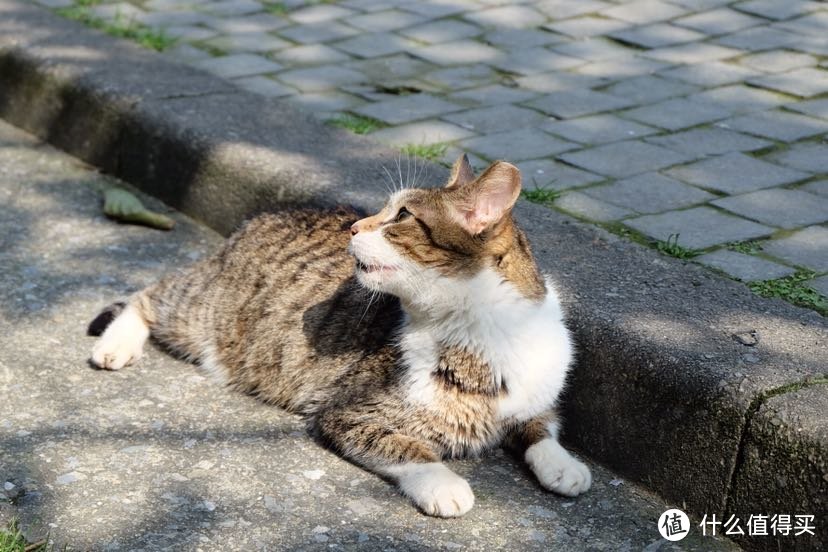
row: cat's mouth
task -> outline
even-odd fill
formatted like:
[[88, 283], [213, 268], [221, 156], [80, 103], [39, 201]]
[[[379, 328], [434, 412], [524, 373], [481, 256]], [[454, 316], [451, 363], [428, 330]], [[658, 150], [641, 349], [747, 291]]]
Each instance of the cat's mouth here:
[[369, 264], [363, 262], [358, 259], [356, 261], [356, 267], [358, 271], [370, 274], [378, 274], [389, 273], [395, 271], [396, 267], [387, 265]]

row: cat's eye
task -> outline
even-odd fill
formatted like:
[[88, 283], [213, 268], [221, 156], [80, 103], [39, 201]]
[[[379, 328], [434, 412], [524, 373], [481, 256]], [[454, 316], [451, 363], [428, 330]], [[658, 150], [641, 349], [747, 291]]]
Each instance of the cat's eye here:
[[405, 207], [401, 207], [398, 212], [396, 216], [394, 221], [396, 222], [400, 222], [412, 216], [413, 216]]

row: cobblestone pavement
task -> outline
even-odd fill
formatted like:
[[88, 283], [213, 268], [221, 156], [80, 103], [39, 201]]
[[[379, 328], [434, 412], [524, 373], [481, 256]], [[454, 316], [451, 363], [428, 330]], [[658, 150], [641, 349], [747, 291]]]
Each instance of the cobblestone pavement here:
[[[348, 113], [380, 122], [372, 137], [394, 145], [446, 144], [442, 160], [453, 159], [460, 150], [472, 152], [477, 166], [499, 157], [516, 162], [524, 172], [526, 189], [544, 189], [535, 199], [557, 197], [553, 207], [634, 237], [665, 241], [672, 237], [684, 249], [704, 251], [695, 260], [745, 281], [775, 279], [798, 273], [814, 289], [828, 296], [828, 2], [794, 0], [550, 0], [520, 1], [488, 0], [347, 0], [331, 2], [228, 0], [140, 0], [100, 3], [80, 0], [100, 19], [129, 18], [180, 39], [166, 54], [232, 80], [244, 88], [291, 101], [327, 119]], [[50, 7], [70, 6], [74, 0], [36, 0]]]

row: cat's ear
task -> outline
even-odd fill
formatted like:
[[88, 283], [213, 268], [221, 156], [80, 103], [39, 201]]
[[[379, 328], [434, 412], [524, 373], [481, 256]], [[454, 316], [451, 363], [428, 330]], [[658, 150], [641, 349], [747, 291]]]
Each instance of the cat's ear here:
[[452, 168], [451, 175], [446, 186], [448, 188], [460, 188], [473, 181], [475, 177], [473, 169], [470, 164], [468, 157], [465, 153], [456, 160]]
[[459, 191], [458, 195], [452, 205], [455, 217], [462, 226], [472, 234], [476, 235], [501, 221], [511, 210], [520, 195], [521, 185], [521, 177], [519, 169], [511, 164], [503, 161], [499, 161], [494, 163], [476, 180]]

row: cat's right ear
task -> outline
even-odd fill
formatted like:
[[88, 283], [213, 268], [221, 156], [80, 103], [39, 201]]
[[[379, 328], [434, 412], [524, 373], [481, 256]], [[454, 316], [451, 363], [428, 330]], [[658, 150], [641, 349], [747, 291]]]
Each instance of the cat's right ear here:
[[456, 160], [452, 168], [451, 175], [445, 188], [460, 188], [473, 181], [474, 181], [475, 177], [473, 169], [470, 164], [468, 156], [464, 153]]

